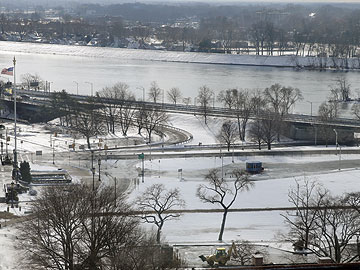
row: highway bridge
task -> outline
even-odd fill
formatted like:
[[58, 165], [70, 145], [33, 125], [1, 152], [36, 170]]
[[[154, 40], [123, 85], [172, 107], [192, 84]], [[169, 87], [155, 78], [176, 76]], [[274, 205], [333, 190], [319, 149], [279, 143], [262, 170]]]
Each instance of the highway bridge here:
[[[350, 136], [352, 141], [354, 138], [354, 133], [360, 133], [360, 121], [355, 119], [343, 118], [338, 118], [324, 122], [319, 117], [301, 114], [288, 114], [283, 120], [291, 124], [292, 129], [291, 133], [298, 133], [288, 136], [297, 139], [309, 140], [315, 137], [321, 139], [317, 133], [317, 128], [325, 125], [332, 129], [340, 130], [340, 134], [339, 138], [341, 142], [341, 134], [347, 133], [346, 137]], [[102, 98], [102, 102], [110, 104], [120, 104], [127, 105], [133, 108], [142, 108], [146, 110], [155, 109], [161, 111], [172, 113], [214, 116], [228, 118], [236, 118], [240, 111], [216, 106], [205, 108], [201, 106], [180, 104], [158, 103], [142, 101], [107, 99]], [[42, 91], [24, 90], [17, 90], [18, 100], [17, 100], [19, 116], [32, 122], [36, 122], [38, 118], [46, 118], [41, 121], [52, 120], [45, 117], [41, 112], [43, 108], [50, 105], [51, 93]], [[84, 104], [88, 102], [89, 96], [77, 95], [69, 94], [70, 97]], [[13, 100], [12, 96], [2, 96], [1, 99], [11, 111], [13, 106]], [[269, 115], [258, 115], [252, 114], [249, 118], [256, 119], [269, 117]]]

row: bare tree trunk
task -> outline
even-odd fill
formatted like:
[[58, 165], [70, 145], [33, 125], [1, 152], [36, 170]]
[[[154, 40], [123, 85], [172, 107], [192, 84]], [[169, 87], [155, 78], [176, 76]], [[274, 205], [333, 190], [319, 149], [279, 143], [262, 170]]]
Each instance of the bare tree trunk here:
[[222, 241], [224, 229], [225, 229], [226, 217], [227, 217], [228, 209], [225, 208], [224, 210], [222, 222], [220, 231], [218, 239], [220, 241]]
[[88, 148], [89, 149], [91, 149], [90, 141], [90, 137], [88, 136], [86, 137]]

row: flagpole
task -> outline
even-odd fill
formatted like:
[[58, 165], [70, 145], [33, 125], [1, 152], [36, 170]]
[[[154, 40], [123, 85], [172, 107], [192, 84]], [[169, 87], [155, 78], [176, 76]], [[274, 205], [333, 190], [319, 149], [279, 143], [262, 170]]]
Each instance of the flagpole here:
[[[16, 86], [16, 74], [15, 72], [16, 60], [14, 55], [13, 63], [14, 67], [13, 66], [14, 83], [13, 87], [14, 105], [14, 128], [15, 142], [14, 157], [14, 161], [13, 165], [14, 169], [17, 170], [18, 165], [17, 162], [17, 111], [16, 107], [17, 103]], [[15, 172], [15, 179], [17, 183], [18, 178], [17, 171], [16, 170]]]

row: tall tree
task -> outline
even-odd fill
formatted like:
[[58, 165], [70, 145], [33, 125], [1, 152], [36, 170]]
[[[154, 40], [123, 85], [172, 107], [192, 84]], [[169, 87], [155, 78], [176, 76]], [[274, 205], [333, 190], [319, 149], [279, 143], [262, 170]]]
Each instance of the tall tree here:
[[[66, 269], [70, 270], [83, 269], [107, 269], [115, 260], [124, 246], [133, 246], [142, 236], [139, 229], [139, 221], [130, 214], [131, 209], [122, 196], [117, 196], [115, 204], [112, 188], [103, 188], [92, 191], [89, 186], [79, 185], [73, 185], [69, 190], [62, 187], [50, 187], [45, 189], [37, 200], [32, 202], [32, 208], [33, 216], [20, 225], [22, 229], [21, 237], [24, 241], [22, 246], [26, 251], [27, 260], [26, 267], [54, 269], [61, 270]], [[97, 216], [93, 213], [102, 213]]]
[[350, 89], [351, 86], [348, 81], [345, 77], [339, 77], [335, 80], [335, 84], [331, 86], [330, 93], [331, 91], [331, 98], [333, 99], [335, 99], [331, 101], [346, 101], [350, 100], [351, 88]]
[[328, 142], [330, 141], [333, 136], [333, 129], [330, 125], [332, 120], [338, 117], [339, 111], [337, 102], [324, 102], [319, 106], [318, 115], [319, 119], [322, 123], [319, 128], [319, 132], [321, 136], [325, 141], [326, 146], [328, 146]]
[[205, 85], [200, 87], [198, 93], [197, 100], [200, 104], [202, 112], [204, 116], [205, 122], [206, 125], [207, 123], [207, 117], [209, 109], [211, 105], [211, 99], [214, 98], [215, 98], [214, 93], [210, 88]]
[[225, 143], [227, 146], [228, 151], [230, 151], [231, 144], [232, 144], [236, 141], [236, 137], [237, 131], [236, 124], [230, 121], [227, 121], [223, 123], [220, 131], [218, 135], [217, 134], [217, 138], [221, 143]]
[[145, 190], [142, 194], [137, 197], [136, 204], [141, 212], [143, 211], [142, 217], [145, 221], [145, 222], [153, 224], [157, 226], [157, 230], [156, 239], [157, 243], [160, 243], [161, 237], [161, 232], [164, 225], [166, 221], [176, 219], [182, 215], [171, 211], [177, 210], [184, 209], [185, 203], [181, 197], [179, 189], [175, 188], [176, 189], [167, 190], [163, 184], [153, 184]]
[[220, 205], [223, 209], [223, 216], [220, 230], [218, 240], [222, 240], [225, 227], [226, 220], [229, 210], [235, 202], [239, 192], [249, 190], [253, 186], [253, 182], [250, 182], [247, 175], [244, 171], [238, 170], [237, 169], [232, 171], [232, 176], [231, 180], [226, 180], [219, 175], [219, 170], [215, 169], [211, 169], [205, 177], [209, 184], [200, 184], [197, 189], [196, 195], [202, 202]]
[[167, 90], [167, 94], [168, 100], [172, 102], [176, 105], [179, 100], [181, 100], [182, 96], [182, 94], [179, 88], [175, 87], [171, 88], [168, 92]]
[[101, 91], [96, 93], [97, 99], [102, 105], [100, 108], [104, 114], [105, 118], [107, 124], [108, 132], [115, 133], [115, 122], [118, 120], [117, 117], [126, 102], [130, 101], [135, 99], [134, 95], [129, 91], [129, 86], [124, 83], [116, 83], [113, 87], [104, 87]]
[[105, 130], [102, 118], [98, 112], [98, 106], [93, 98], [89, 98], [88, 103], [79, 108], [76, 114], [73, 115], [72, 124], [73, 129], [82, 135], [86, 138], [88, 148], [91, 149], [90, 139], [91, 137], [104, 134]]
[[150, 143], [152, 140], [151, 136], [155, 130], [158, 130], [161, 134], [161, 126], [167, 122], [168, 120], [168, 116], [165, 112], [159, 111], [155, 109], [147, 109], [142, 112], [143, 114], [143, 120], [142, 124], [146, 131], [148, 136], [148, 142]]
[[324, 199], [328, 192], [317, 183], [305, 178], [303, 182], [296, 180], [296, 187], [291, 188], [288, 193], [288, 201], [297, 209], [294, 211], [287, 211], [286, 214], [281, 214], [284, 218], [286, 223], [290, 226], [290, 231], [289, 235], [293, 241], [294, 247], [298, 250], [308, 250], [311, 243], [311, 238], [316, 230], [316, 220]]
[[148, 93], [149, 99], [155, 103], [157, 103], [159, 100], [161, 96], [162, 90], [155, 81], [153, 81], [149, 90], [148, 89]]

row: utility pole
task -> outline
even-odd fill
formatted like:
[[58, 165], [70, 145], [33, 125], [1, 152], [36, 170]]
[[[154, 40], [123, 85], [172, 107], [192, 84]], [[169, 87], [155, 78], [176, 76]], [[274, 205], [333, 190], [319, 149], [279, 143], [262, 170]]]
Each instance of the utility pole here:
[[77, 85], [76, 94], [79, 95], [78, 91], [79, 89], [79, 83], [76, 81], [72, 81]]
[[333, 129], [334, 133], [335, 133], [336, 145], [336, 151], [338, 147], [338, 134], [336, 130], [337, 129]]
[[90, 84], [91, 88], [91, 98], [93, 95], [93, 83], [91, 82], [86, 82], [84, 83]]
[[16, 86], [16, 74], [15, 72], [16, 60], [14, 55], [13, 62], [13, 68], [14, 82], [13, 87], [14, 105], [14, 130], [15, 142], [14, 157], [13, 168], [15, 171], [15, 176], [16, 184], [18, 180], [18, 176], [17, 167], [18, 167], [17, 160], [17, 106], [16, 108], [17, 103]]

